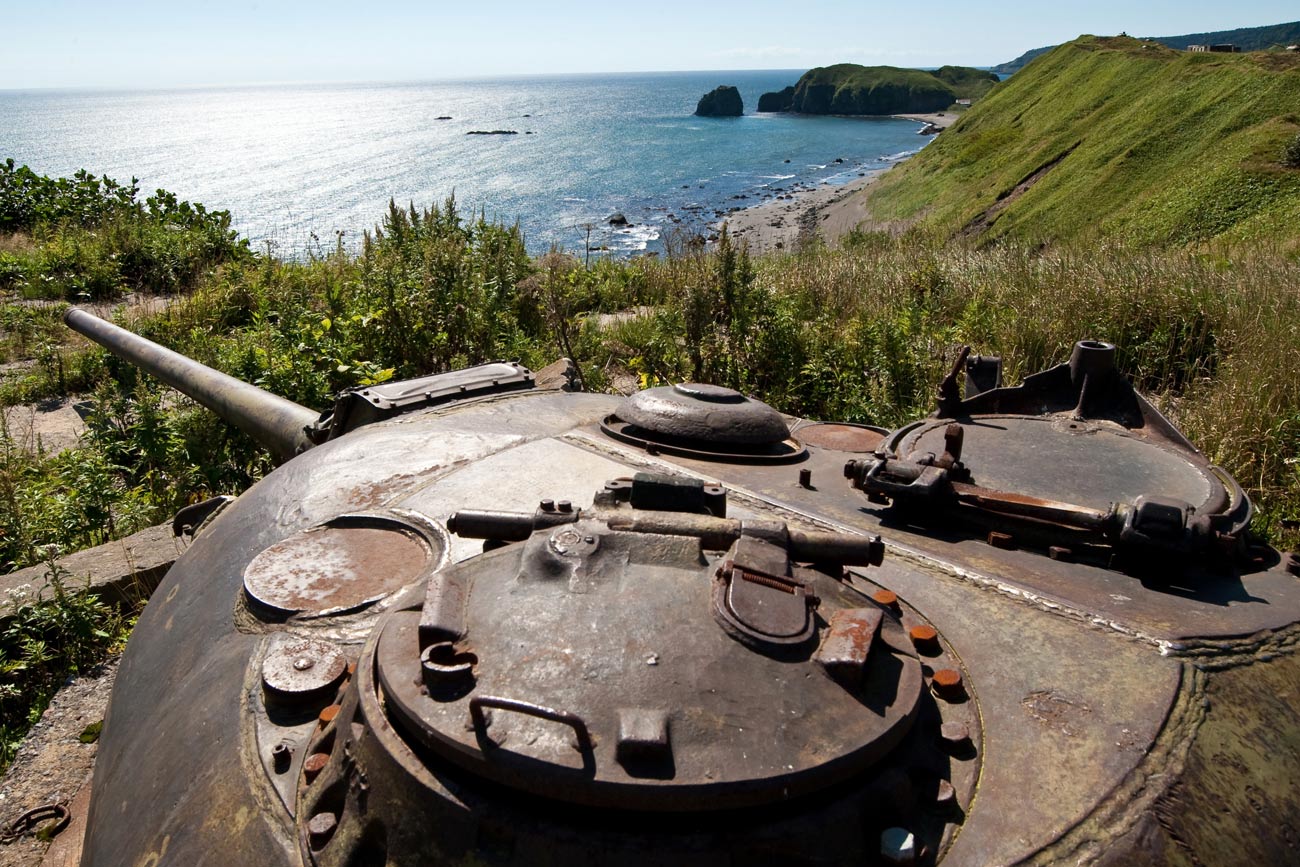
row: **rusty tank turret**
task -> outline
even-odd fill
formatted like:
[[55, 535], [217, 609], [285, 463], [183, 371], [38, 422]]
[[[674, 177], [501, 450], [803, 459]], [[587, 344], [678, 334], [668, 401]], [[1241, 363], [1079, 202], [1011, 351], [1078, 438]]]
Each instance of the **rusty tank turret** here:
[[1254, 864], [1295, 862], [1300, 841], [1300, 560], [1250, 543], [1251, 504], [1235, 481], [1198, 451], [1115, 370], [1113, 345], [1084, 340], [1064, 363], [1004, 388], [998, 359], [963, 356], [939, 389], [935, 414], [895, 430], [790, 418], [727, 388], [686, 383], [620, 397], [537, 388], [529, 370], [505, 363], [348, 391], [323, 415], [233, 380], [74, 309], [67, 322], [248, 430], [285, 462], [243, 495], [177, 516], [195, 538], [144, 610], [121, 663], [95, 770], [82, 864], [424, 865], [713, 864]]

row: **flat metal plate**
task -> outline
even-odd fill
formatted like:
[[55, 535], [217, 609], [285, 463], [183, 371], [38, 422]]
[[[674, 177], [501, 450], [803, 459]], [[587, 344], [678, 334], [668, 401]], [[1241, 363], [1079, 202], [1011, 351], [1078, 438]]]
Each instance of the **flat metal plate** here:
[[[1199, 513], [1218, 511], [1228, 502], [1223, 485], [1207, 470], [1171, 448], [1158, 446], [1109, 421], [1075, 420], [1064, 414], [1044, 417], [1008, 416], [980, 416], [960, 422], [965, 431], [961, 460], [970, 470], [974, 483], [983, 487], [1105, 510], [1113, 503], [1131, 503], [1141, 494], [1176, 498], [1193, 505]], [[899, 456], [914, 460], [925, 453], [944, 454], [944, 431], [953, 421], [946, 419], [922, 424], [904, 432], [898, 445]]]
[[249, 598], [279, 614], [317, 616], [350, 610], [369, 604], [418, 579], [435, 556], [430, 542], [411, 527], [394, 520], [367, 516], [345, 516], [296, 534], [265, 549], [253, 559], [244, 572], [243, 585]]
[[831, 450], [853, 453], [865, 453], [875, 451], [887, 434], [887, 430], [866, 425], [843, 423], [813, 423], [797, 428], [795, 432], [795, 439], [806, 445]]
[[283, 637], [269, 649], [262, 663], [263, 684], [270, 691], [286, 696], [305, 696], [318, 692], [338, 683], [347, 668], [347, 659], [338, 646], [330, 642], [305, 638]]

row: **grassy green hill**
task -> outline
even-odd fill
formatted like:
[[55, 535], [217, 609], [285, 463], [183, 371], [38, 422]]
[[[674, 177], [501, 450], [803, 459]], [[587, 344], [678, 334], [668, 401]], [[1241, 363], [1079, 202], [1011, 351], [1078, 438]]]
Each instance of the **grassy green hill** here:
[[[1241, 51], [1271, 50], [1300, 42], [1300, 21], [1284, 24], [1173, 36], [1154, 37], [1150, 40], [1172, 48], [1184, 49], [1193, 44], [1214, 44], [1227, 43], [1237, 45]], [[993, 71], [1002, 75], [1010, 75], [1017, 72], [1037, 57], [1057, 46], [1048, 46], [1030, 50], [1013, 60], [993, 67]]]
[[1191, 54], [1124, 37], [1082, 37], [1047, 54], [991, 92], [936, 141], [866, 191], [871, 215], [884, 222], [922, 223], [942, 233], [976, 236], [982, 241], [1009, 237], [1030, 242], [1113, 239], [1143, 245], [1185, 245], [1211, 241], [1277, 241], [1292, 252], [1300, 248], [1300, 170], [1283, 164], [1285, 147], [1300, 133], [1300, 55], [1284, 53]]

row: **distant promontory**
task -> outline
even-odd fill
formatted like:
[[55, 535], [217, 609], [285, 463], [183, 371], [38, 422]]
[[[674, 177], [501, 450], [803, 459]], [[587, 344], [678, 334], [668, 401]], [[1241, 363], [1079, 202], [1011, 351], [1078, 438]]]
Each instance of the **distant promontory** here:
[[812, 69], [803, 75], [796, 84], [779, 91], [762, 94], [758, 111], [788, 111], [811, 114], [868, 115], [935, 112], [946, 108], [961, 98], [978, 98], [998, 81], [998, 75], [973, 68], [946, 66], [934, 72], [885, 66], [870, 67], [846, 63]]
[[694, 115], [709, 117], [728, 117], [741, 116], [743, 112], [743, 102], [737, 87], [722, 85], [700, 98]]

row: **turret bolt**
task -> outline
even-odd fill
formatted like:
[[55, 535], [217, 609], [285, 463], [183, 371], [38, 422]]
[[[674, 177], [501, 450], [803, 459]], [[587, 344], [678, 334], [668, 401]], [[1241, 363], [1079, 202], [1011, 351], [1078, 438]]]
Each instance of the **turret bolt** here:
[[957, 702], [963, 700], [966, 695], [961, 674], [955, 669], [936, 670], [932, 678], [932, 687], [936, 695], [950, 702]]
[[334, 813], [322, 812], [312, 816], [308, 823], [308, 839], [311, 849], [318, 850], [328, 843], [337, 827], [337, 817]]
[[543, 499], [540, 503], [540, 507], [542, 511], [547, 512], [555, 511], [555, 502], [551, 499]]
[[937, 788], [935, 794], [935, 805], [942, 809], [947, 809], [953, 806], [956, 801], [956, 796], [955, 789], [951, 782], [944, 779], [940, 779], [937, 784]]
[[881, 836], [881, 856], [886, 863], [900, 865], [909, 865], [915, 862], [916, 854], [916, 847], [914, 835], [908, 829], [895, 827], [886, 829]]
[[560, 500], [557, 504], [558, 510], [564, 513], [568, 513], [573, 511], [573, 506], [570, 500]]
[[309, 785], [329, 762], [329, 754], [322, 752], [318, 752], [310, 755], [305, 759], [302, 767], [305, 780]]
[[942, 724], [940, 734], [942, 741], [950, 751], [958, 752], [968, 749], [971, 743], [970, 734], [967, 725], [959, 721], [949, 721]]
[[886, 589], [882, 589], [875, 592], [872, 598], [878, 605], [891, 611], [897, 613], [899, 609], [898, 598], [895, 592]]
[[926, 655], [937, 655], [940, 649], [936, 630], [931, 626], [923, 624], [912, 627], [909, 631], [909, 637], [918, 651]]
[[272, 761], [275, 772], [279, 774], [285, 773], [289, 769], [293, 755], [293, 747], [286, 741], [281, 741], [272, 748], [271, 753]]
[[804, 468], [799, 471], [799, 485], [806, 489], [812, 489], [812, 473], [810, 469]]
[[987, 537], [987, 544], [993, 547], [1006, 550], [1011, 550], [1015, 548], [1015, 543], [1014, 538], [1009, 534], [995, 531], [989, 533]]

